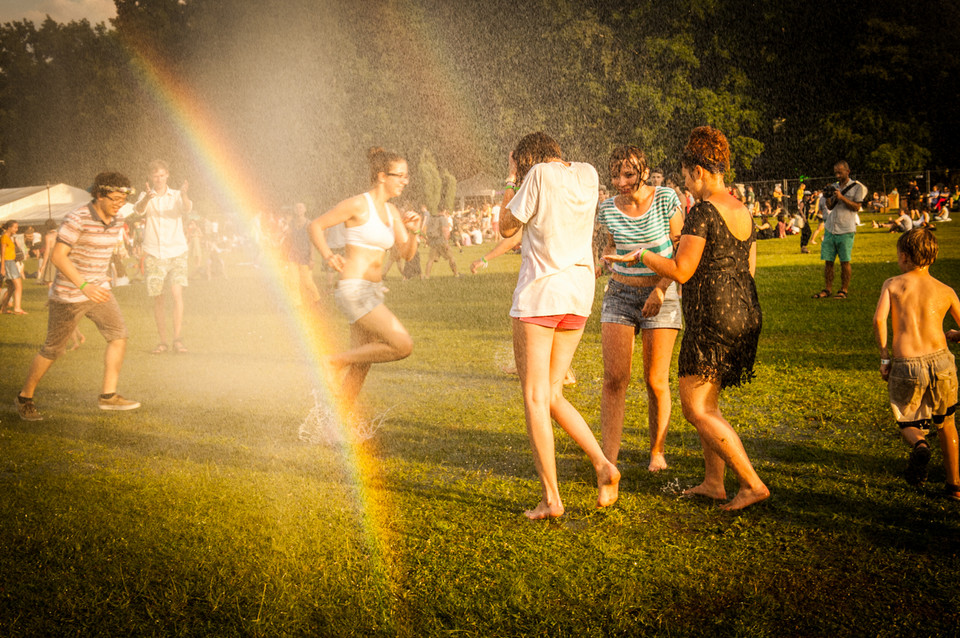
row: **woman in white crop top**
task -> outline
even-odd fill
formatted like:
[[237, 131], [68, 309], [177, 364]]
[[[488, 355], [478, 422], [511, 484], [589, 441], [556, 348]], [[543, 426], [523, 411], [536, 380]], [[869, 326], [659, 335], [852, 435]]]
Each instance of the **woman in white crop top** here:
[[[420, 216], [410, 211], [403, 218], [388, 200], [400, 195], [409, 181], [406, 161], [397, 154], [385, 151], [381, 148], [371, 148], [368, 154], [371, 170], [371, 187], [367, 192], [344, 200], [310, 224], [310, 238], [324, 260], [341, 275], [335, 294], [337, 304], [350, 321], [352, 350], [329, 356], [328, 363], [337, 371], [345, 370], [342, 399], [349, 406], [353, 405], [372, 363], [395, 361], [409, 356], [413, 347], [412, 339], [402, 324], [383, 303], [382, 268], [385, 253], [397, 243], [402, 259], [411, 259], [417, 250]], [[346, 251], [343, 257], [334, 253], [326, 242], [324, 230], [341, 223], [345, 225]]]
[[620, 472], [605, 456], [590, 427], [574, 406], [563, 395], [563, 380], [573, 358], [592, 307], [595, 285], [592, 239], [599, 182], [596, 170], [590, 164], [563, 161], [559, 144], [541, 131], [524, 136], [510, 155], [507, 188], [500, 208], [499, 229], [504, 238], [523, 232], [521, 269], [511, 310], [515, 358], [522, 389], [528, 433], [541, 486], [541, 501], [524, 515], [531, 519], [556, 518], [564, 513], [558, 485], [552, 417], [586, 453], [596, 471], [598, 488], [597, 507], [610, 506], [617, 498]]

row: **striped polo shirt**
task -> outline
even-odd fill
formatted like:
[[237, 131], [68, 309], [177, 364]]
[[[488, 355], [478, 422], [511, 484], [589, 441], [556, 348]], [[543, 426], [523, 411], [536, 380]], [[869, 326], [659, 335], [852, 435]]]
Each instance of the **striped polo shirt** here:
[[[83, 279], [90, 284], [102, 284], [109, 281], [108, 271], [111, 257], [119, 241], [123, 225], [123, 216], [119, 213], [107, 225], [94, 213], [92, 202], [67, 214], [58, 230], [57, 242], [70, 246], [69, 258]], [[88, 297], [81, 291], [58, 270], [50, 290], [50, 299], [61, 302], [72, 303], [88, 301]]]
[[[675, 191], [666, 187], [656, 187], [654, 198], [648, 210], [638, 217], [632, 217], [625, 214], [614, 204], [615, 197], [608, 198], [599, 205], [598, 220], [613, 237], [616, 247], [616, 254], [624, 255], [638, 249], [645, 248], [666, 258], [673, 258], [673, 245], [670, 238], [670, 220], [681, 205]], [[611, 266], [614, 272], [627, 276], [643, 276], [656, 275], [653, 271], [639, 262], [632, 265], [615, 262]]]

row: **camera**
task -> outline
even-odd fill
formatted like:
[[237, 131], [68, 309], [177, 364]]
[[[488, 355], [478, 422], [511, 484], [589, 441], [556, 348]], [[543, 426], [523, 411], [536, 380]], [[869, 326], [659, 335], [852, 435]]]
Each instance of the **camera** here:
[[832, 209], [835, 208], [838, 202], [837, 193], [838, 189], [835, 185], [829, 184], [822, 189], [822, 194], [826, 201], [828, 209]]

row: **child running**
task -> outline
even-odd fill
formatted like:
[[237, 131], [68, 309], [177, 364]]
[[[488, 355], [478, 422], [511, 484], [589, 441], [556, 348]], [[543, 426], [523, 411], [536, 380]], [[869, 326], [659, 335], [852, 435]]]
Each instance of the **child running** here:
[[[960, 343], [960, 330], [943, 331], [943, 321], [947, 313], [960, 325], [960, 301], [953, 290], [930, 275], [929, 269], [939, 253], [935, 234], [927, 229], [913, 229], [901, 235], [897, 243], [898, 265], [903, 274], [889, 279], [883, 285], [874, 318], [874, 331], [880, 351], [880, 375], [888, 384], [890, 403], [904, 439], [912, 448], [905, 478], [912, 485], [922, 485], [927, 477], [927, 467], [931, 454], [925, 435], [931, 423], [936, 424], [946, 475], [946, 496], [960, 501], [960, 476], [958, 472], [958, 440], [954, 417], [958, 396], [957, 374], [954, 357], [947, 348], [947, 340]], [[892, 358], [888, 351], [887, 322], [888, 314], [893, 318]]]

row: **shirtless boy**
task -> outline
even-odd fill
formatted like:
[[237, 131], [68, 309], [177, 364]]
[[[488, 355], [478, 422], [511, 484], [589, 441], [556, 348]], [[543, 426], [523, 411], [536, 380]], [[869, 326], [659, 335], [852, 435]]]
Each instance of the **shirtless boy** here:
[[[931, 452], [924, 435], [931, 423], [936, 424], [946, 475], [946, 495], [960, 501], [960, 475], [958, 471], [958, 438], [954, 416], [958, 396], [957, 375], [954, 357], [947, 348], [947, 341], [960, 342], [960, 330], [943, 331], [943, 321], [947, 313], [960, 325], [960, 301], [953, 290], [930, 275], [929, 268], [937, 258], [938, 246], [934, 233], [926, 229], [915, 229], [902, 234], [897, 243], [899, 269], [904, 274], [888, 279], [883, 285], [874, 318], [874, 331], [880, 351], [880, 374], [888, 384], [891, 405], [903, 438], [912, 448], [905, 478], [911, 485], [921, 485], [925, 481]], [[891, 316], [893, 331], [892, 358], [888, 351], [887, 315]]]

